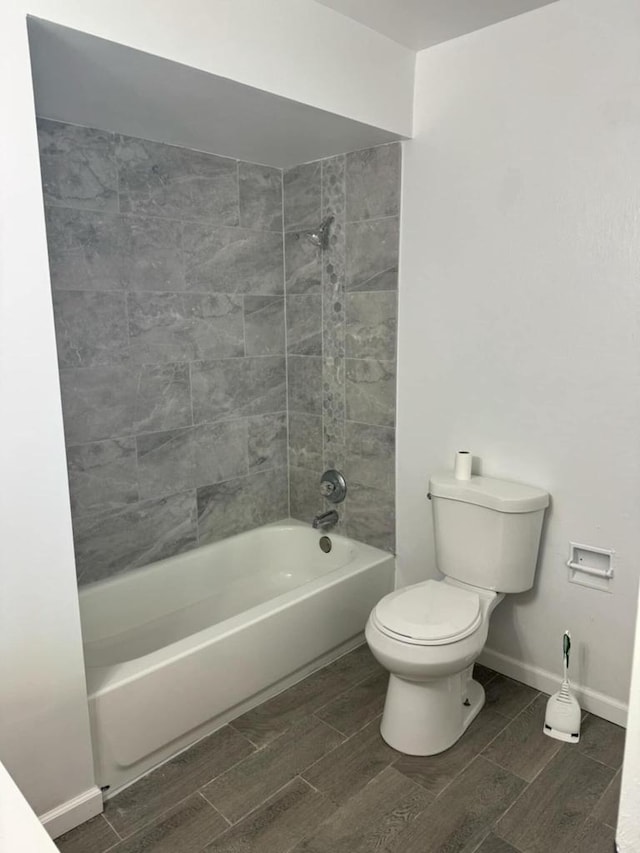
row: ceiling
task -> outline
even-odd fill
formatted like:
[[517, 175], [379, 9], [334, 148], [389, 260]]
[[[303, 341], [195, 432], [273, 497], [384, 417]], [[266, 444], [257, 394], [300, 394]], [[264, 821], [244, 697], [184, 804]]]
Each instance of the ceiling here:
[[546, 5], [557, 0], [315, 0], [320, 3], [410, 48], [420, 50], [471, 32]]
[[341, 153], [370, 147], [399, 139], [396, 134], [184, 65], [75, 30], [35, 18], [29, 18], [29, 38], [37, 116], [209, 152], [242, 160], [283, 168]]

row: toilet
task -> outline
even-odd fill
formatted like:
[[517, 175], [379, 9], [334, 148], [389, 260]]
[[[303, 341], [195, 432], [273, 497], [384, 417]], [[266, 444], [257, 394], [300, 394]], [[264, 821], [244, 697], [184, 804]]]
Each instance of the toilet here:
[[381, 599], [370, 614], [364, 634], [373, 655], [390, 674], [381, 728], [382, 738], [397, 751], [412, 755], [433, 755], [448, 749], [458, 740], [481, 709], [485, 700], [484, 688], [472, 678], [473, 664], [486, 644], [490, 615], [506, 594], [527, 591], [533, 584], [544, 512], [550, 500], [547, 491], [518, 483], [479, 476], [462, 481], [447, 473], [432, 476], [429, 485], [434, 527], [436, 565], [444, 577], [440, 580], [428, 580], [395, 591]]

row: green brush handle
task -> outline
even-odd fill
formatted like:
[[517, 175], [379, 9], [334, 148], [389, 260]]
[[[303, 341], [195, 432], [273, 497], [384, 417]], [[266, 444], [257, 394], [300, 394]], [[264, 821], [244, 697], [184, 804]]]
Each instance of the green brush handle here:
[[569, 665], [569, 656], [571, 645], [571, 640], [569, 632], [565, 631], [563, 638], [563, 654], [565, 670], [565, 678], [566, 676], [566, 671]]

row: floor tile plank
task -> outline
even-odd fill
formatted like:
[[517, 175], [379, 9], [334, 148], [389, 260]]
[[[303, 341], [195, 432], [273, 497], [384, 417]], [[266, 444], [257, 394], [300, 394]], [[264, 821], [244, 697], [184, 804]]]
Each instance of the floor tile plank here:
[[301, 779], [297, 777], [279, 791], [263, 805], [228, 830], [205, 849], [207, 853], [285, 853], [315, 830], [319, 824], [335, 811], [335, 806]]
[[525, 853], [547, 853], [551, 850], [560, 851], [571, 841], [592, 811], [614, 776], [613, 770], [584, 756], [572, 745], [566, 745], [556, 755], [524, 793], [515, 805], [497, 824], [496, 834]]
[[102, 853], [115, 845], [120, 839], [101, 814], [54, 840], [61, 853]]
[[614, 830], [607, 826], [600, 824], [588, 819], [576, 833], [575, 836], [569, 839], [566, 847], [556, 848], [559, 853], [613, 853], [614, 848], [615, 834]]
[[625, 729], [596, 716], [589, 714], [583, 722], [578, 747], [580, 752], [615, 769], [619, 769], [622, 765], [625, 739]]
[[366, 853], [389, 850], [399, 835], [428, 805], [432, 799], [427, 792], [389, 766], [356, 795], [348, 800], [338, 811], [322, 824], [312, 836], [294, 848], [296, 853]]
[[480, 664], [476, 663], [473, 670], [473, 678], [484, 686], [498, 674], [496, 672]]
[[393, 765], [397, 770], [421, 785], [433, 795], [439, 794], [455, 777], [462, 770], [475, 758], [480, 751], [501, 732], [508, 723], [506, 718], [488, 709], [483, 709], [478, 716], [454, 746], [442, 753], [426, 757], [402, 755]]
[[383, 710], [388, 682], [388, 673], [382, 672], [371, 676], [316, 712], [316, 716], [346, 736], [352, 735], [372, 720], [380, 716]]
[[620, 769], [594, 809], [593, 816], [594, 820], [615, 829], [617, 824], [621, 784], [621, 771]]
[[174, 805], [255, 751], [254, 747], [240, 734], [226, 726], [175, 757], [123, 791], [105, 802], [105, 815], [116, 831], [123, 837], [130, 835]]
[[344, 738], [333, 729], [313, 717], [308, 717], [290, 728], [287, 732], [228, 771], [203, 788], [202, 793], [230, 822], [235, 822], [262, 803], [279, 789], [342, 742]]
[[493, 824], [514, 802], [526, 786], [523, 780], [478, 756], [469, 766], [416, 820], [399, 838], [390, 853], [459, 853], [475, 850], [491, 828]]
[[239, 731], [258, 747], [264, 746], [286, 731], [295, 723], [344, 693], [359, 682], [381, 670], [365, 644], [300, 682], [233, 721], [232, 726]]
[[516, 849], [509, 844], [492, 833], [490, 833], [480, 846], [473, 853], [520, 853]]
[[548, 696], [540, 695], [516, 717], [510, 723], [492, 743], [484, 749], [483, 755], [495, 763], [529, 782], [533, 780], [561, 748], [562, 743], [544, 734], [543, 726]]
[[155, 822], [145, 827], [114, 848], [114, 853], [200, 853], [204, 846], [227, 828], [228, 824], [200, 794], [194, 794], [167, 812]]
[[518, 714], [540, 694], [533, 688], [502, 675], [498, 675], [485, 686], [486, 702], [487, 707], [507, 717], [512, 718]]
[[303, 778], [333, 801], [340, 804], [359, 791], [372, 779], [399, 757], [399, 753], [387, 745], [382, 738], [379, 731], [380, 720], [376, 719], [329, 754], [320, 760], [302, 773]]

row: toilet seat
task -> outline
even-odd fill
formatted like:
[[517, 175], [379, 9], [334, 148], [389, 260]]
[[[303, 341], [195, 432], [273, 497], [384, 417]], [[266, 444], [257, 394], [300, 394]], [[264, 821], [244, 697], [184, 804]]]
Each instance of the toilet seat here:
[[383, 598], [374, 609], [371, 615], [374, 623], [379, 630], [388, 636], [404, 643], [429, 646], [442, 645], [461, 640], [473, 633], [482, 622], [482, 611], [479, 596], [471, 591], [452, 586], [443, 581], [428, 580], [396, 591]]

